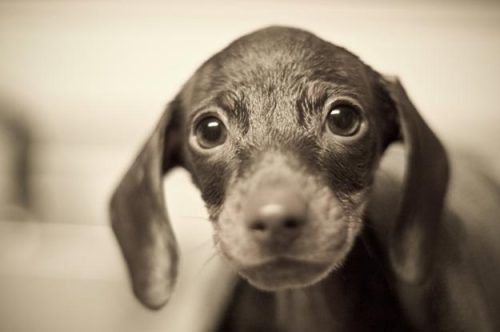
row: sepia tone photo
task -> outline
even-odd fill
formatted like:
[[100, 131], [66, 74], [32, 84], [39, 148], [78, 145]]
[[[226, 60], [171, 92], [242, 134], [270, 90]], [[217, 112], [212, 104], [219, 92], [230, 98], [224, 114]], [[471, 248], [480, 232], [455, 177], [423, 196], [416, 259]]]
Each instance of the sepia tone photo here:
[[500, 105], [500, 4], [492, 0], [398, 1], [297, 0], [249, 1], [156, 1], [0, 0], [0, 331], [159, 331], [193, 332], [490, 331], [500, 331]]

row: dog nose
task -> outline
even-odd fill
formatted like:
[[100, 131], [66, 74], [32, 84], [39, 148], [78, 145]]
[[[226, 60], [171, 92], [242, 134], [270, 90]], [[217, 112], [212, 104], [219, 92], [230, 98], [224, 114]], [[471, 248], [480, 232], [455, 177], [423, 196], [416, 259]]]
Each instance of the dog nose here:
[[247, 226], [254, 238], [261, 242], [272, 244], [285, 244], [295, 239], [299, 234], [306, 220], [307, 205], [301, 196], [287, 189], [271, 190], [256, 192], [247, 202], [245, 217]]

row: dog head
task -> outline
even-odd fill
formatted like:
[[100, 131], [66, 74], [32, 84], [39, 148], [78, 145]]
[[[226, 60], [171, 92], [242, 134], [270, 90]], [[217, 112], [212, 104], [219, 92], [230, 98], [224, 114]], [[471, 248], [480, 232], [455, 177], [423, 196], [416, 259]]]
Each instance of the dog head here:
[[[174, 166], [186, 167], [200, 190], [213, 224], [215, 244], [219, 251], [236, 270], [252, 284], [261, 289], [274, 290], [307, 286], [318, 282], [345, 260], [362, 228], [364, 216], [377, 166], [385, 149], [391, 142], [403, 139], [406, 144], [408, 159], [404, 193], [398, 220], [393, 225], [387, 251], [396, 275], [413, 283], [427, 273], [432, 249], [432, 235], [428, 225], [439, 218], [446, 182], [446, 158], [442, 146], [417, 113], [399, 82], [386, 79], [366, 65], [353, 54], [304, 31], [290, 28], [273, 27], [258, 31], [237, 40], [202, 65], [170, 104], [153, 133], [113, 195], [111, 206], [112, 223], [128, 265], [135, 293], [144, 304], [152, 308], [161, 307], [169, 298], [176, 276], [178, 259], [175, 239], [168, 220], [161, 184], [162, 175]], [[433, 168], [426, 167], [426, 160], [432, 160]], [[430, 199], [434, 200], [429, 208], [424, 202]]]

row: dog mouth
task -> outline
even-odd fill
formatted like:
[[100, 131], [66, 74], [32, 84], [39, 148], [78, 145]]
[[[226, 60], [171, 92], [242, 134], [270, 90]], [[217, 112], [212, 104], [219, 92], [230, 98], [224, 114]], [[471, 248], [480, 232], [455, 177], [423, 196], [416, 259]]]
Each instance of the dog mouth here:
[[329, 236], [327, 241], [326, 237], [312, 242], [303, 236], [298, 238], [295, 243], [284, 246], [272, 246], [255, 243], [251, 241], [243, 241], [237, 246], [228, 245], [224, 239], [217, 237], [216, 245], [220, 253], [234, 270], [256, 288], [266, 291], [277, 291], [309, 287], [321, 281], [333, 271], [341, 267], [352, 245], [353, 235], [348, 226], [337, 231], [334, 236]]
[[270, 291], [276, 291], [288, 289], [305, 287], [316, 283], [323, 279], [334, 268], [329, 264], [312, 262], [291, 258], [282, 258], [280, 257], [261, 263], [255, 265], [240, 267], [239, 272], [249, 283], [260, 289]]

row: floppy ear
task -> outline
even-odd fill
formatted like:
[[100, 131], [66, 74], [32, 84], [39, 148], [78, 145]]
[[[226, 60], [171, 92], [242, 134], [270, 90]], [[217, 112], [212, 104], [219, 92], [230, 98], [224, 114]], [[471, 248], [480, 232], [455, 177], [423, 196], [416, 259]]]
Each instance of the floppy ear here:
[[169, 299], [173, 289], [177, 275], [178, 255], [177, 244], [167, 214], [164, 198], [162, 179], [163, 174], [175, 166], [180, 164], [180, 124], [179, 113], [180, 103], [173, 101], [167, 108], [154, 131], [145, 144], [134, 162], [116, 189], [111, 199], [110, 210], [112, 227], [120, 245], [128, 267], [134, 292], [138, 299], [148, 308], [157, 309], [163, 306]]
[[397, 112], [401, 137], [405, 147], [406, 155], [406, 168], [404, 178], [400, 209], [387, 239], [389, 262], [395, 273], [396, 277], [403, 281], [411, 283], [419, 283], [424, 282], [432, 268], [435, 252], [435, 245], [438, 240], [441, 216], [447, 187], [449, 171], [447, 157], [444, 147], [419, 114], [399, 80], [387, 77], [383, 79], [383, 84]]

